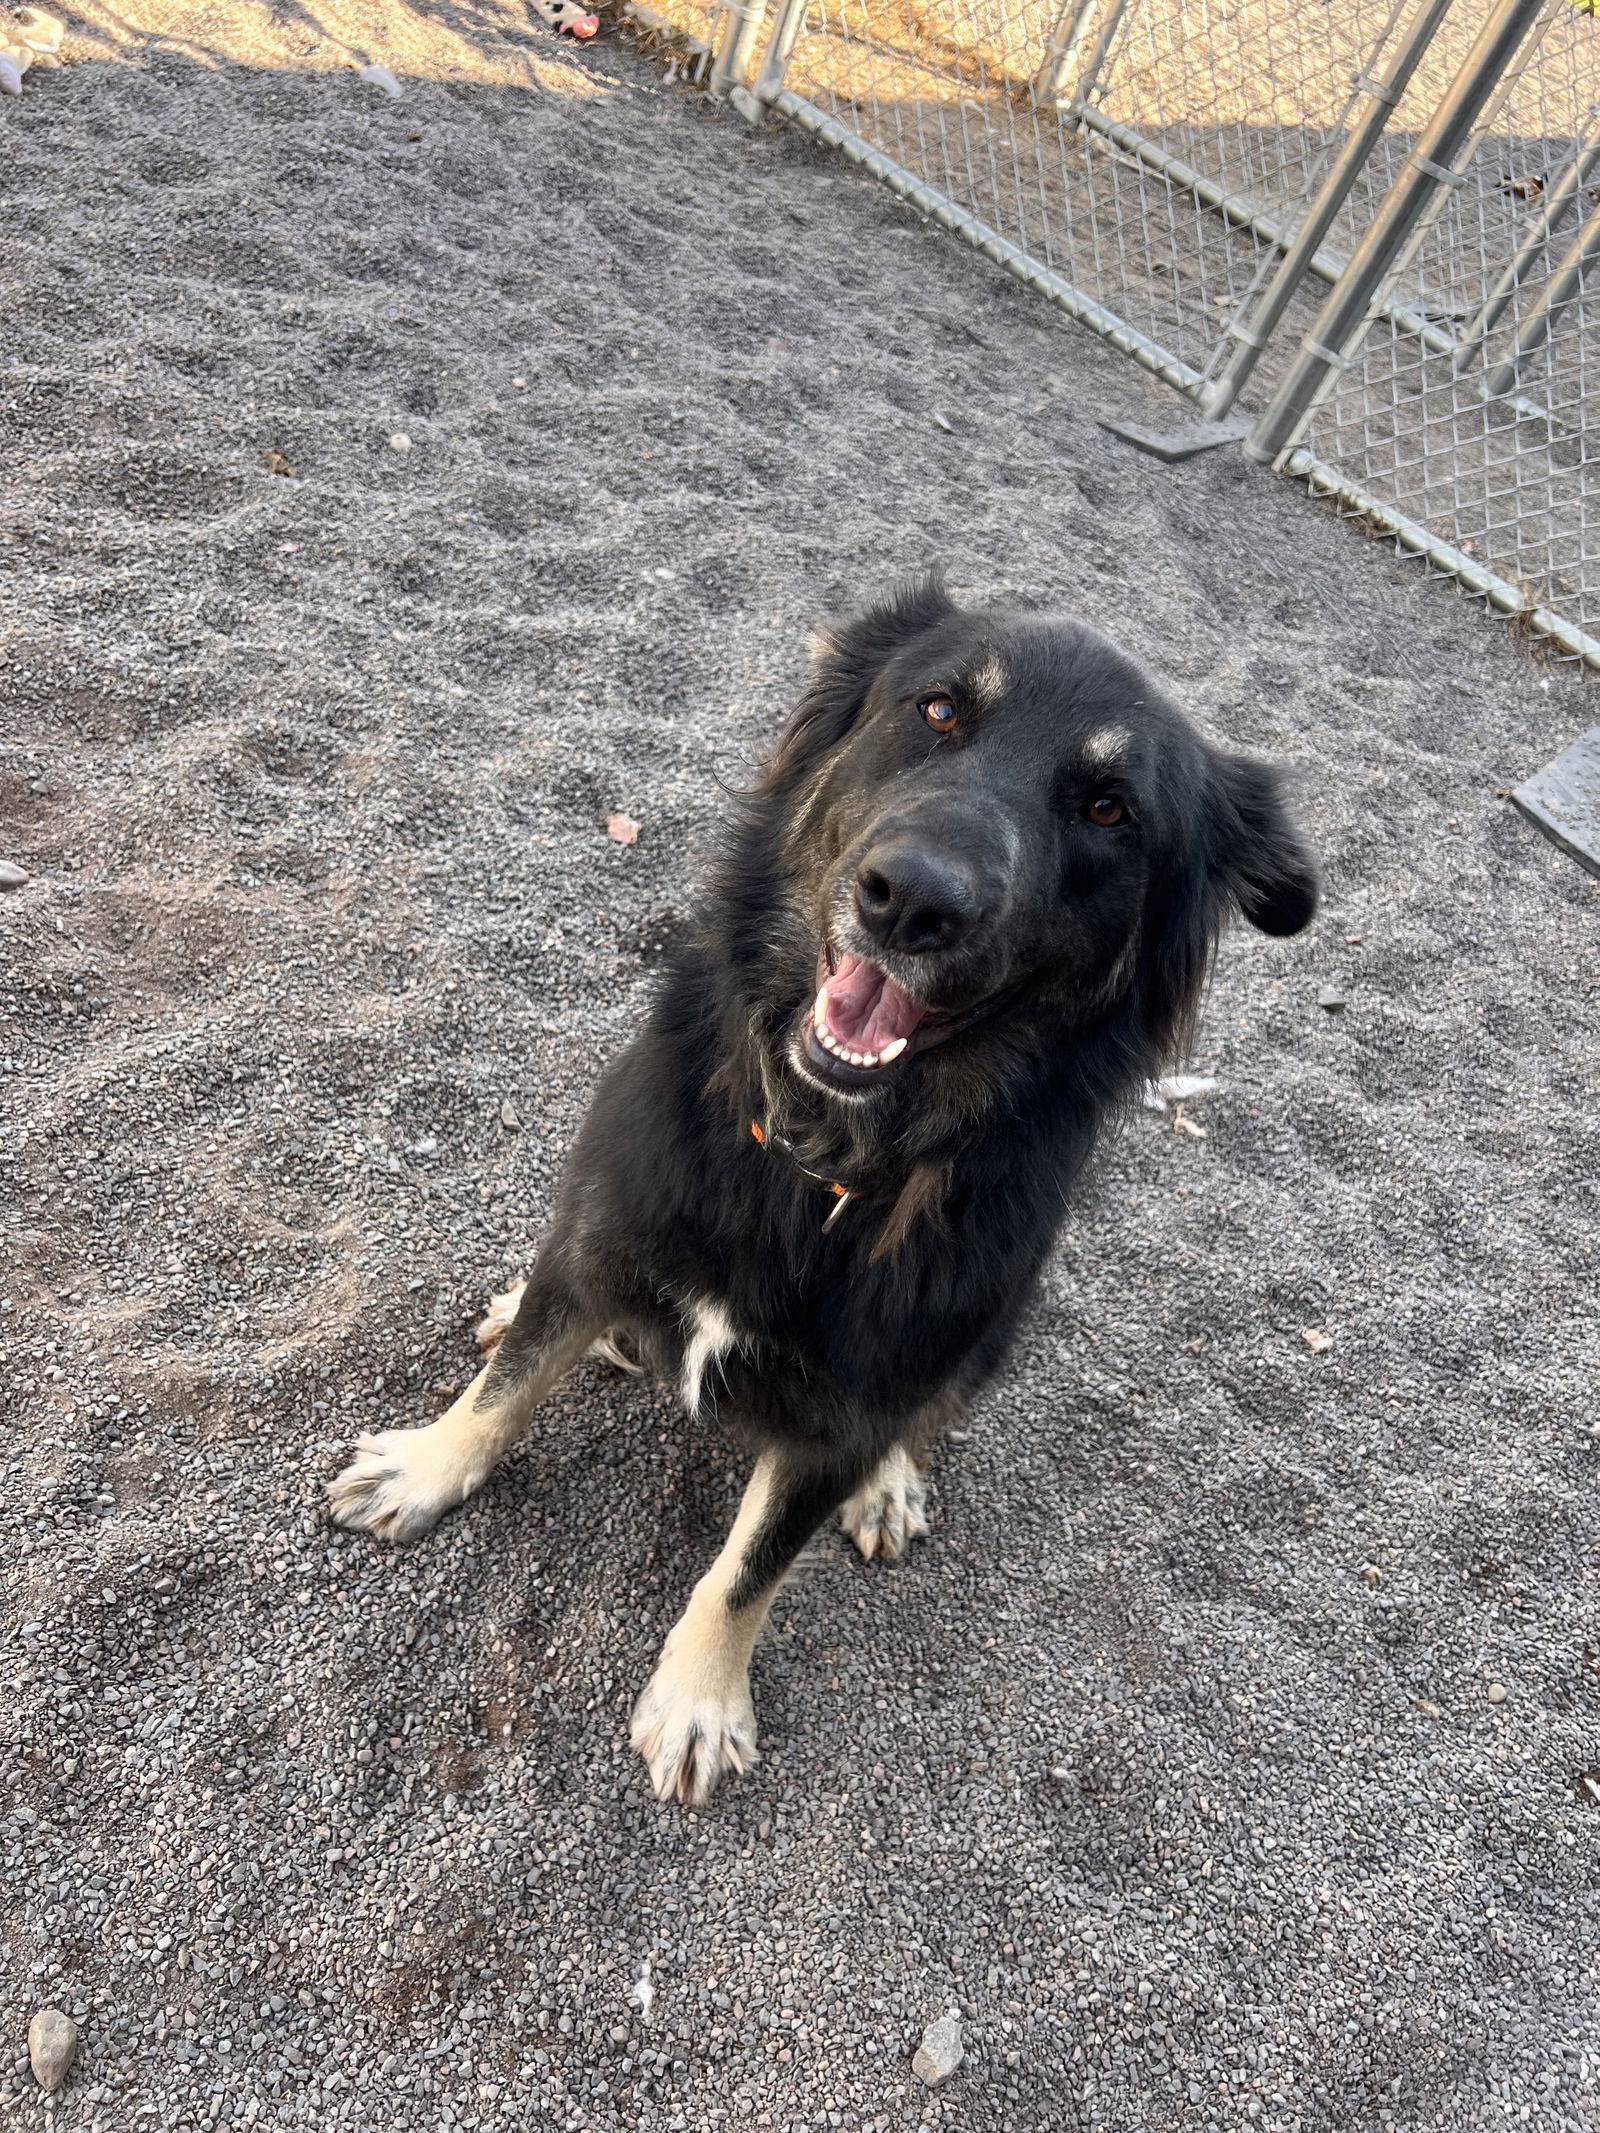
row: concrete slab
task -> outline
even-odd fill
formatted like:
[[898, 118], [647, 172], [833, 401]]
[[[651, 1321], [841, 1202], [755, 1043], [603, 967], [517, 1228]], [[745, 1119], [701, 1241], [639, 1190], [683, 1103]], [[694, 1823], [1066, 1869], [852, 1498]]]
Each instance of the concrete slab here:
[[1600, 877], [1600, 725], [1583, 734], [1572, 746], [1512, 792], [1512, 803], [1553, 841], [1593, 873]]

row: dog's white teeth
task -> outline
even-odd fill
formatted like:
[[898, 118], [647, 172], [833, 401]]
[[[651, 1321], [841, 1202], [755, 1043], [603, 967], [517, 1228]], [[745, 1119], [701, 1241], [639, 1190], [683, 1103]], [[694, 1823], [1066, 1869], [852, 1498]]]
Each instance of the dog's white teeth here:
[[849, 1048], [837, 1039], [828, 1028], [825, 1016], [825, 1001], [820, 993], [812, 1019], [812, 1026], [818, 1042], [833, 1056], [859, 1069], [870, 1070], [888, 1065], [906, 1049], [906, 1039], [897, 1039], [877, 1053], [867, 1053]]
[[824, 986], [818, 992], [813, 1008], [813, 1020], [819, 1034], [825, 1034], [827, 1026], [827, 990]]

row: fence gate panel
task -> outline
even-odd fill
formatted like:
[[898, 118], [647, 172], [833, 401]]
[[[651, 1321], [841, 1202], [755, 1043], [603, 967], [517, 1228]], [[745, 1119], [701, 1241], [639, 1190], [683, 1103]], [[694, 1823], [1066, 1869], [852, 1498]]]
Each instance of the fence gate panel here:
[[1390, 287], [1361, 344], [1277, 462], [1398, 531], [1407, 544], [1508, 611], [1525, 614], [1569, 651], [1600, 665], [1600, 437], [1585, 420], [1591, 384], [1600, 389], [1600, 21], [1570, 0], [1554, 0], [1507, 81], [1463, 177]]
[[1600, 667], [1600, 439], [1586, 429], [1587, 394], [1600, 360], [1600, 0], [772, 0], [655, 0], [678, 21], [705, 19], [711, 85], [753, 119], [775, 110], [817, 133], [1196, 401], [1208, 416], [1245, 404], [1258, 416], [1246, 449], [1340, 500], [1570, 652]]
[[[1178, 7], [1169, 0], [780, 0], [755, 95], [829, 139], [1199, 399], [1251, 336], [1250, 317], [1318, 187], [1366, 115], [1377, 113], [1351, 170], [1352, 183], [1394, 111], [1383, 74], [1418, 14], [1429, 17], [1424, 52], [1449, 0], [1209, 1]], [[1323, 244], [1311, 266], [1326, 279], [1342, 262]]]

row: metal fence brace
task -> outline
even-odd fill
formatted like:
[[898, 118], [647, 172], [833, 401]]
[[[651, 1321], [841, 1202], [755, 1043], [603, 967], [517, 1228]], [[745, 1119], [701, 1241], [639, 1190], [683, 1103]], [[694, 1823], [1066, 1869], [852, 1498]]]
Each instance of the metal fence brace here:
[[1250, 432], [1247, 449], [1344, 504], [1480, 596], [1550, 635], [1558, 652], [1600, 665], [1600, 502], [1585, 418], [1600, 320], [1600, 25], [1582, 0], [1215, 0], [1200, 9], [1177, 0], [779, 0], [763, 20], [764, 0], [653, 0], [716, 47], [709, 84], [753, 122], [775, 113], [812, 132], [1195, 402], [1201, 424], [1109, 423], [1143, 448], [1179, 458]]

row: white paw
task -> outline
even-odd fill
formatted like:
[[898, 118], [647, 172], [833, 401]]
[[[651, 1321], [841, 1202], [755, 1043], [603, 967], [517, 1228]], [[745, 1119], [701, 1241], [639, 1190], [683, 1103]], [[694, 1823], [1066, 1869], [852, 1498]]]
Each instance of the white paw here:
[[495, 1348], [505, 1336], [516, 1316], [527, 1283], [523, 1282], [491, 1298], [486, 1314], [476, 1329], [476, 1341], [480, 1350], [486, 1352]]
[[898, 1561], [914, 1539], [927, 1535], [926, 1488], [915, 1462], [903, 1448], [896, 1446], [840, 1509], [840, 1523], [865, 1560]]
[[418, 1539], [479, 1486], [485, 1475], [462, 1460], [459, 1448], [453, 1451], [439, 1424], [425, 1428], [365, 1434], [358, 1439], [355, 1459], [329, 1484], [328, 1493], [334, 1522], [397, 1545]]
[[746, 1675], [742, 1669], [721, 1679], [676, 1658], [670, 1637], [657, 1668], [634, 1708], [631, 1743], [647, 1764], [657, 1798], [677, 1798], [690, 1807], [705, 1807], [725, 1774], [742, 1775], [757, 1758], [755, 1714]]

